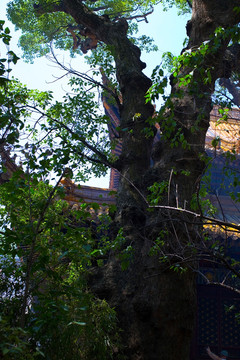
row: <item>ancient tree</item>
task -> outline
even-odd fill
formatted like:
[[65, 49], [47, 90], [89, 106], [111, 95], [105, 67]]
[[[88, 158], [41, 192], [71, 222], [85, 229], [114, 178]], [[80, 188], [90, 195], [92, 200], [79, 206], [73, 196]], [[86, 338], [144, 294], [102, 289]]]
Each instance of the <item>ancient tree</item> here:
[[[170, 77], [171, 93], [161, 111], [155, 115], [153, 105], [149, 99], [156, 97], [160, 86], [162, 73], [157, 77], [156, 82], [159, 86], [151, 89], [152, 81], [142, 72], [146, 65], [141, 60], [141, 51], [128, 37], [128, 14], [120, 9], [117, 15], [109, 11], [107, 2], [76, 0], [63, 0], [58, 2], [42, 1], [32, 5], [31, 10], [38, 18], [45, 15], [59, 14], [59, 23], [63, 13], [71, 23], [63, 29], [68, 34], [74, 49], [79, 48], [84, 53], [98, 48], [99, 44], [105, 44], [114, 60], [117, 85], [117, 90], [104, 88], [116, 102], [120, 115], [120, 126], [117, 133], [122, 142], [122, 155], [117, 159], [113, 159], [92, 148], [93, 156], [88, 159], [119, 170], [120, 176], [120, 183], [117, 195], [117, 208], [111, 227], [111, 238], [117, 237], [120, 228], [125, 240], [119, 250], [111, 251], [103, 267], [93, 269], [89, 277], [89, 287], [99, 297], [105, 299], [115, 308], [119, 322], [123, 347], [116, 350], [116, 358], [121, 352], [128, 359], [161, 359], [172, 360], [178, 358], [188, 360], [196, 310], [195, 273], [197, 262], [192, 253], [197, 244], [202, 241], [201, 229], [203, 217], [199, 196], [200, 182], [206, 166], [206, 156], [204, 150], [206, 132], [208, 128], [215, 84], [218, 79], [228, 79], [239, 70], [239, 38], [240, 4], [239, 0], [195, 0], [176, 3], [193, 13], [186, 26], [188, 42], [174, 66], [173, 73]], [[131, 255], [128, 267], [123, 272], [118, 253], [131, 246]], [[161, 141], [154, 143], [156, 130], [155, 123], [159, 123], [161, 130]], [[88, 147], [83, 137], [79, 136], [76, 140]], [[158, 196], [158, 201], [149, 206], [152, 198]], [[185, 259], [184, 266], [179, 266], [179, 258]], [[171, 254], [164, 261], [162, 253]], [[12, 4], [12, 15], [17, 10]]]

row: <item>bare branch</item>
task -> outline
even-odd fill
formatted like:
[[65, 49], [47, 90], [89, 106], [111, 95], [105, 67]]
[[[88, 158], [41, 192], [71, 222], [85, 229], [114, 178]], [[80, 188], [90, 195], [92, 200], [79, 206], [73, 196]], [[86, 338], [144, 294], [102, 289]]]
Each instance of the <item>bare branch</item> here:
[[[151, 5], [151, 10], [145, 14], [132, 16], [128, 17], [124, 17], [125, 19], [126, 20], [141, 19], [145, 21], [147, 24], [148, 22], [147, 16], [151, 15], [153, 13], [154, 9]], [[138, 20], [140, 21], [142, 20]]]
[[[66, 125], [62, 122], [54, 118], [43, 112], [39, 109], [35, 107], [31, 106], [28, 106], [28, 107], [33, 109], [44, 116], [45, 116], [54, 122], [59, 125], [66, 130], [78, 140], [85, 146], [95, 154], [98, 156], [101, 161], [101, 163], [111, 168], [115, 168], [115, 165], [109, 161], [105, 155], [103, 153], [96, 149], [96, 147], [88, 143], [84, 138], [84, 137], [78, 134], [72, 130]], [[96, 163], [96, 158], [95, 161]]]
[[[75, 70], [67, 67], [58, 60], [53, 50], [52, 45], [51, 46], [51, 52], [55, 63], [67, 73], [63, 76], [65, 76], [68, 74], [72, 74], [77, 76], [101, 88], [105, 91], [109, 93], [115, 100], [119, 109], [121, 108], [121, 104], [117, 95], [116, 92], [113, 91], [108, 87], [98, 81], [95, 80], [91, 77], [85, 73], [82, 73]], [[48, 58], [52, 61], [53, 61], [50, 57]]]
[[[80, 150], [74, 149], [72, 147], [72, 152], [81, 156], [87, 159], [88, 161], [93, 162], [97, 164], [101, 164], [102, 166], [103, 162], [103, 161], [92, 157], [87, 155], [82, 152], [78, 151]], [[111, 168], [113, 168], [112, 165]], [[109, 167], [108, 164], [107, 166]], [[104, 165], [106, 165], [105, 163]], [[61, 136], [60, 137], [61, 139]]]
[[219, 285], [229, 290], [231, 290], [239, 294], [240, 294], [240, 290], [235, 287], [233, 287], [229, 285], [223, 283], [215, 282], [209, 282], [208, 285]]

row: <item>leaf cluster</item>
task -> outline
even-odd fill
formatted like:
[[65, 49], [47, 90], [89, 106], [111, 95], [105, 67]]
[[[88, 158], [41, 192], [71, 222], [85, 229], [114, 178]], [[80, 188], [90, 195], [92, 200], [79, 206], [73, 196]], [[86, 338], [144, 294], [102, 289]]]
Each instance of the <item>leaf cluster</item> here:
[[[8, 17], [17, 29], [21, 29], [22, 33], [20, 37], [19, 44], [23, 51], [23, 56], [27, 61], [32, 62], [34, 58], [43, 56], [51, 52], [51, 43], [57, 49], [67, 50], [73, 57], [77, 54], [82, 54], [80, 49], [73, 50], [73, 40], [71, 35], [67, 30], [69, 26], [76, 27], [77, 25], [73, 18], [63, 12], [44, 13], [39, 16], [34, 9], [35, 0], [13, 0], [8, 5]], [[94, 10], [100, 15], [106, 15], [114, 21], [122, 17], [130, 18], [136, 16], [141, 16], [148, 12], [151, 7], [159, 2], [157, 0], [137, 1], [128, 0], [126, 1], [102, 0], [100, 1], [88, 1], [84, 2], [90, 9]], [[138, 41], [142, 47], [147, 49], [148, 52], [152, 49], [156, 49], [148, 37], [143, 36], [142, 38], [133, 41]], [[51, 1], [41, 0], [38, 5], [47, 8], [51, 8]], [[81, 36], [76, 29], [76, 35], [83, 39]]]
[[[106, 303], [95, 299], [86, 289], [86, 274], [94, 258], [92, 254], [97, 245], [95, 227], [91, 227], [92, 219], [92, 214], [83, 206], [77, 210], [72, 210], [62, 198], [63, 194], [61, 190], [48, 185], [43, 182], [20, 178], [16, 174], [8, 183], [0, 185], [1, 211], [0, 217], [1, 231], [0, 243], [1, 253], [1, 297], [2, 327], [1, 346], [5, 354], [11, 354], [13, 360], [23, 351], [27, 351], [27, 357], [34, 353], [37, 358], [41, 358], [42, 354], [52, 359], [90, 359], [107, 358], [113, 341], [117, 341], [117, 335], [115, 325], [115, 314]], [[13, 334], [6, 341], [7, 333]], [[15, 336], [17, 341], [12, 340]]]
[[[7, 74], [12, 71], [11, 70], [9, 66], [10, 66], [11, 61], [15, 65], [18, 60], [19, 59], [13, 51], [9, 50], [6, 55], [7, 55], [7, 58], [0, 58], [0, 87], [4, 86], [8, 81], [8, 77]], [[6, 45], [9, 45], [11, 37], [10, 35], [10, 31], [8, 27], [4, 27], [5, 21], [1, 20], [0, 21], [0, 38], [2, 42]]]
[[176, 7], [178, 10], [179, 14], [183, 15], [186, 14], [191, 13], [192, 0], [186, 1], [188, 0], [161, 0], [162, 6], [163, 4], [163, 8], [166, 12], [169, 8]]

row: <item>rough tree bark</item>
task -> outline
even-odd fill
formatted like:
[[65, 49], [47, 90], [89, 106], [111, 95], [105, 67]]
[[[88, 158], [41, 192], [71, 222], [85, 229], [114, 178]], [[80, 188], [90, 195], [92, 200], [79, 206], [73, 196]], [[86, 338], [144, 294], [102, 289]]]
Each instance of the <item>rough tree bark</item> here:
[[[118, 313], [119, 325], [122, 329], [123, 351], [127, 359], [138, 360], [152, 360], [156, 359], [173, 360], [177, 359], [188, 360], [196, 309], [195, 279], [194, 272], [187, 271], [181, 274], [167, 269], [165, 265], [160, 263], [157, 256], [149, 256], [149, 251], [161, 231], [165, 231], [165, 240], [177, 249], [180, 243], [182, 248], [186, 243], [186, 257], [190, 250], [187, 245], [190, 239], [195, 240], [198, 228], [189, 218], [186, 223], [181, 215], [156, 210], [150, 213], [141, 194], [146, 196], [148, 187], [155, 182], [168, 181], [168, 193], [163, 199], [162, 204], [190, 209], [191, 198], [198, 190], [200, 179], [205, 167], [200, 155], [204, 153], [205, 136], [209, 123], [210, 112], [212, 108], [211, 97], [217, 78], [230, 76], [232, 63], [227, 60], [226, 51], [229, 41], [229, 36], [222, 40], [217, 49], [203, 57], [200, 67], [202, 71], [210, 71], [211, 77], [207, 82], [203, 82], [203, 74], [198, 68], [182, 67], [180, 71], [183, 76], [192, 72], [198, 88], [195, 92], [187, 86], [181, 86], [181, 97], [175, 96], [179, 91], [179, 83], [175, 78], [171, 77], [172, 107], [166, 110], [160, 121], [163, 133], [166, 130], [164, 126], [168, 120], [175, 122], [175, 128], [172, 133], [172, 137], [180, 131], [189, 145], [185, 149], [181, 146], [171, 147], [171, 138], [154, 150], [154, 164], [151, 168], [151, 151], [154, 137], [146, 138], [143, 133], [146, 122], [153, 114], [153, 106], [145, 103], [145, 93], [151, 85], [150, 79], [145, 76], [142, 71], [145, 66], [140, 59], [140, 50], [127, 39], [127, 21], [111, 22], [108, 18], [98, 16], [87, 9], [81, 0], [63, 0], [60, 6], [50, 6], [49, 11], [63, 11], [71, 15], [79, 25], [83, 25], [100, 41], [112, 46], [118, 80], [123, 99], [120, 111], [122, 128], [128, 127], [128, 131], [120, 131], [123, 143], [121, 156], [116, 166], [122, 174], [117, 203], [118, 208], [115, 220], [116, 228], [122, 227], [126, 238], [125, 246], [131, 244], [134, 249], [132, 262], [126, 271], [122, 271], [119, 261], [113, 253], [104, 268], [92, 277], [92, 288], [100, 297], [105, 297]], [[240, 14], [232, 9], [240, 4], [240, 0], [192, 0], [192, 19], [187, 23], [188, 45], [183, 51], [196, 49], [213, 34], [216, 28], [220, 26], [226, 28], [240, 22]], [[183, 171], [189, 171], [187, 178]], [[211, 47], [214, 40], [210, 40]], [[133, 115], [142, 114], [138, 117]]]

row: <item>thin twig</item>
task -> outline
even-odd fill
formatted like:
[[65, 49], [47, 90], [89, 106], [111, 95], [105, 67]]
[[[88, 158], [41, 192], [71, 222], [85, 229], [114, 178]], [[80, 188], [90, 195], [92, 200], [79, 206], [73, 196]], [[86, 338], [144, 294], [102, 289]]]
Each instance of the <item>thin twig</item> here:
[[[50, 45], [51, 52], [54, 60], [57, 65], [69, 74], [72, 74], [77, 76], [99, 87], [100, 87], [109, 93], [115, 100], [117, 104], [119, 109], [121, 108], [121, 104], [118, 97], [116, 93], [109, 88], [98, 81], [94, 80], [93, 78], [89, 76], [85, 73], [82, 73], [67, 67], [65, 65], [58, 61], [58, 60], [52, 48], [52, 45]], [[51, 60], [50, 56], [49, 59]]]
[[170, 205], [170, 190], [172, 178], [173, 173], [173, 169], [171, 169], [169, 180], [168, 185], [168, 205]]
[[35, 107], [31, 106], [27, 106], [30, 108], [34, 108], [33, 109], [41, 114], [42, 114], [51, 120], [59, 125], [66, 130], [78, 140], [85, 146], [94, 153], [101, 159], [102, 163], [103, 164], [111, 168], [114, 168], [114, 164], [110, 162], [104, 154], [100, 151], [96, 149], [97, 148], [87, 142], [82, 136], [73, 131], [66, 125], [62, 122], [54, 118], [43, 112], [39, 109]]

